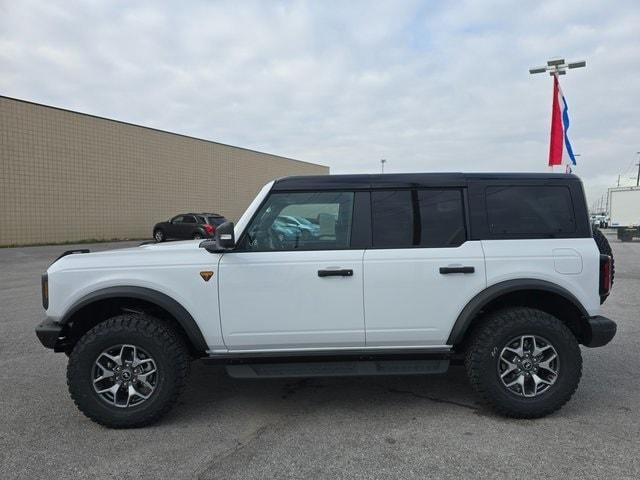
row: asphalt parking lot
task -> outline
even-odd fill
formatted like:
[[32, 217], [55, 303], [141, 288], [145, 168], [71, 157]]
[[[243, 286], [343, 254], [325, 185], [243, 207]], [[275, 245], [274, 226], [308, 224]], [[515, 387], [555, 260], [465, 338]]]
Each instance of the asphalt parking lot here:
[[[357, 479], [380, 478], [640, 478], [640, 242], [620, 243], [610, 235], [616, 258], [616, 276], [613, 292], [602, 311], [618, 323], [618, 334], [611, 344], [601, 349], [583, 349], [584, 371], [582, 382], [572, 401], [556, 414], [540, 420], [520, 421], [501, 418], [477, 405], [461, 367], [453, 367], [447, 375], [427, 377], [377, 377], [294, 380], [240, 380], [228, 378], [221, 368], [194, 364], [189, 386], [174, 410], [157, 425], [139, 430], [111, 430], [98, 426], [80, 414], [71, 401], [65, 383], [66, 356], [43, 349], [34, 335], [34, 326], [44, 317], [40, 301], [40, 275], [58, 254], [72, 246], [58, 246], [0, 249], [0, 478], [174, 478], [233, 479], [256, 478], [334, 478]], [[132, 243], [91, 245], [92, 249], [120, 248]]]

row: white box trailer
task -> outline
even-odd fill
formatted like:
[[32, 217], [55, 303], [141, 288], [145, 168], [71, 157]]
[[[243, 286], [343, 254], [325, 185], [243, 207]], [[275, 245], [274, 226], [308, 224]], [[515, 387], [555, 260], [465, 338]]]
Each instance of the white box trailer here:
[[609, 226], [616, 229], [618, 234], [618, 238], [624, 241], [632, 240], [634, 236], [640, 236], [640, 187], [618, 187], [609, 189], [608, 194], [609, 216]]

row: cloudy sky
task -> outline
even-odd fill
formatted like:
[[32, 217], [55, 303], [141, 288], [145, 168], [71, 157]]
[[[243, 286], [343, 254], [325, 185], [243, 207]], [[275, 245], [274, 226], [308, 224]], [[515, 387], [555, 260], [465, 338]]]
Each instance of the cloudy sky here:
[[329, 165], [333, 173], [379, 171], [379, 158], [388, 158], [387, 171], [546, 171], [552, 79], [546, 75], [529, 76], [528, 69], [558, 55], [570, 60], [587, 59], [587, 68], [572, 71], [560, 80], [570, 107], [572, 144], [580, 155], [577, 171], [586, 183], [591, 202], [622, 174], [622, 183], [631, 184], [640, 147], [640, 4], [637, 0], [623, 1], [384, 1], [372, 2], [208, 1], [158, 2], [104, 1], [0, 0], [0, 94], [6, 95]]

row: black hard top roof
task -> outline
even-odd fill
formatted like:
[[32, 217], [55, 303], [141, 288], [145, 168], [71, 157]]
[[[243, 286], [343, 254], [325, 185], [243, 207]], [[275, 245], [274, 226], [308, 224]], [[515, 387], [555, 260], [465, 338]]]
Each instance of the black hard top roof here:
[[405, 188], [417, 187], [450, 186], [464, 186], [473, 181], [513, 181], [518, 182], [537, 181], [562, 181], [566, 183], [580, 181], [578, 177], [572, 174], [556, 173], [400, 173], [398, 174], [362, 174], [294, 176], [281, 178], [275, 181], [272, 190], [278, 191], [291, 190], [336, 189]]

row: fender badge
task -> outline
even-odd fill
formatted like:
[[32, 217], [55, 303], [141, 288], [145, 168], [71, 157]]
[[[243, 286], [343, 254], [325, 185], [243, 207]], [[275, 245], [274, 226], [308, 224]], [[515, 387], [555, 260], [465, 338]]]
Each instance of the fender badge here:
[[212, 271], [202, 271], [201, 270], [200, 275], [206, 283], [207, 282], [208, 282], [213, 275], [215, 273]]

